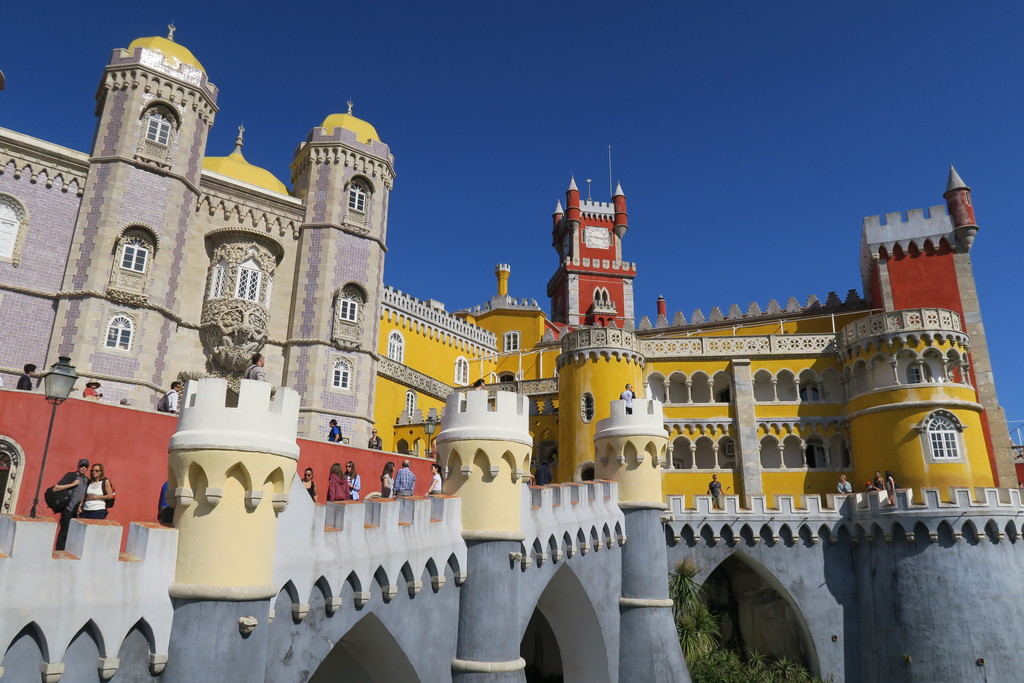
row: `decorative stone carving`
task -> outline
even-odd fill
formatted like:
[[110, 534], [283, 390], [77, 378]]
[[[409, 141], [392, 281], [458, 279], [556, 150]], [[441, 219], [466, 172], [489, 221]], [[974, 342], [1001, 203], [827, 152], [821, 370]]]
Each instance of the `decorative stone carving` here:
[[269, 318], [267, 310], [260, 303], [232, 298], [206, 300], [203, 309], [200, 330], [200, 338], [209, 361], [215, 368], [230, 374], [240, 374], [247, 367], [253, 354], [261, 351], [267, 339]]

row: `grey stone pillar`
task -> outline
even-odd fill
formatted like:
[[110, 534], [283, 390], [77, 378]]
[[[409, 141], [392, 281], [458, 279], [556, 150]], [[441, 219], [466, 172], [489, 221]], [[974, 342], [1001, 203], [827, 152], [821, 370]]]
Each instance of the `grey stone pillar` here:
[[734, 393], [734, 403], [736, 411], [735, 429], [737, 436], [737, 453], [743, 504], [749, 507], [750, 495], [763, 495], [760, 460], [760, 449], [758, 440], [753, 385], [751, 370], [751, 361], [747, 359], [732, 359]]
[[665, 568], [668, 562], [664, 527], [661, 521], [662, 510], [646, 508], [623, 509], [627, 539], [622, 555], [622, 574], [619, 676], [619, 681], [648, 681], [689, 683], [691, 679], [676, 636]]
[[198, 681], [263, 681], [265, 677], [270, 600], [236, 601], [194, 600], [172, 598], [174, 613], [166, 667], [160, 680], [164, 683], [194, 683]]
[[513, 541], [467, 541], [467, 580], [460, 590], [459, 628], [456, 658], [452, 664], [452, 683], [474, 683], [486, 681], [490, 683], [525, 682], [525, 661], [520, 657], [519, 608], [519, 593], [518, 578], [509, 554], [520, 551], [520, 543]]

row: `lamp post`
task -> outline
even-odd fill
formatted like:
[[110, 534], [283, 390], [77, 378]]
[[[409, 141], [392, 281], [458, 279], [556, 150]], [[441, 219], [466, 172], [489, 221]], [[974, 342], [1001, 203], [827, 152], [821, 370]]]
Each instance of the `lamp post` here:
[[427, 442], [427, 452], [432, 455], [431, 442], [431, 438], [438, 424], [438, 420], [433, 415], [429, 415], [424, 422], [424, 429], [426, 433], [428, 441]]
[[44, 390], [46, 399], [52, 406], [51, 415], [38, 479], [30, 514], [32, 518], [37, 517], [37, 511], [41, 486], [43, 481], [50, 442], [57, 407], [67, 399], [78, 377], [74, 367], [70, 363], [70, 357], [61, 356], [57, 363], [53, 364], [49, 372], [44, 375]]

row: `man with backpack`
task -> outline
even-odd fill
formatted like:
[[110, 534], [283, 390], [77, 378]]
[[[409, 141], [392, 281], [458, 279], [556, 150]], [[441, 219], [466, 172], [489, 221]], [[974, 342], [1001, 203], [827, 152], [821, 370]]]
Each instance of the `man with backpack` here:
[[[85, 495], [89, 480], [86, 474], [89, 470], [89, 460], [83, 458], [78, 461], [77, 470], [68, 472], [52, 487], [53, 493], [59, 493], [63, 491], [72, 491], [70, 499], [63, 508], [53, 510], [60, 514], [59, 527], [56, 543], [55, 550], [60, 551], [64, 550], [71, 519], [78, 515], [79, 508]], [[62, 502], [65, 497], [61, 496], [57, 498]]]
[[157, 410], [161, 412], [174, 413], [178, 413], [179, 396], [179, 392], [182, 388], [182, 383], [179, 381], [173, 381], [170, 387], [170, 391], [165, 394], [160, 400], [157, 405]]

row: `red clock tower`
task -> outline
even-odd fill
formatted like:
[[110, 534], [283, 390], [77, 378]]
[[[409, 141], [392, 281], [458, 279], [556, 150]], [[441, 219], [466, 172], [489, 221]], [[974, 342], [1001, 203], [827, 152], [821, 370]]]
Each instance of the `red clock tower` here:
[[547, 291], [552, 303], [552, 321], [574, 326], [589, 325], [625, 327], [632, 325], [634, 318], [632, 279], [637, 275], [635, 263], [622, 261], [622, 240], [628, 228], [625, 196], [619, 184], [609, 203], [580, 199], [580, 193], [573, 178], [566, 193], [566, 209], [558, 202], [553, 217], [553, 245], [559, 255], [559, 267], [547, 285]]

